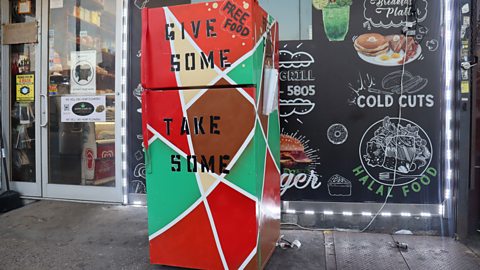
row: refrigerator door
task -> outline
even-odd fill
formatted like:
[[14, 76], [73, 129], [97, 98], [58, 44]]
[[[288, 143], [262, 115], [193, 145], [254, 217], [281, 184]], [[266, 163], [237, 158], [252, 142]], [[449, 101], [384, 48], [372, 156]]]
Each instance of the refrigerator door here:
[[260, 117], [255, 88], [226, 88], [221, 89], [172, 90], [164, 91], [146, 90], [143, 95], [143, 119], [146, 156], [148, 214], [151, 263], [203, 269], [237, 269], [250, 263], [256, 268], [269, 257], [279, 236], [280, 201], [279, 194], [279, 137], [278, 110]]

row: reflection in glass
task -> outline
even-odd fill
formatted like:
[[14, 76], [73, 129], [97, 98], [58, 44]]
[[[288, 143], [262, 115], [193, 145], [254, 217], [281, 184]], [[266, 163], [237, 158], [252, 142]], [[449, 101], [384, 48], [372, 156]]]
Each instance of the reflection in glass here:
[[[20, 44], [10, 46], [11, 101], [11, 141], [12, 181], [32, 182], [36, 182], [35, 173], [35, 108], [34, 103], [35, 99], [34, 95], [35, 73], [35, 44]], [[29, 12], [19, 13], [19, 1], [10, 1], [11, 15], [11, 23], [17, 23], [30, 22], [35, 21], [35, 0], [32, 0]]]
[[[279, 31], [280, 40], [284, 41], [291, 40], [312, 40], [312, 0], [259, 0], [259, 4], [271, 15], [279, 22], [279, 26], [280, 32]], [[191, 3], [211, 2], [216, 0], [191, 0]]]
[[115, 95], [115, 44], [116, 0], [64, 0], [62, 8], [51, 7], [50, 11], [49, 34], [49, 172], [49, 183], [59, 184], [80, 185], [113, 186], [115, 175]]

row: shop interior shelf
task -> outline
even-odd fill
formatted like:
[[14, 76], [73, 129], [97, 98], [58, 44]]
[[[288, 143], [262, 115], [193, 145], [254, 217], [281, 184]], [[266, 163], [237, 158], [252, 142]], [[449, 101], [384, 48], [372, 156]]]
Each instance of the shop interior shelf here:
[[86, 8], [90, 10], [96, 10], [94, 11], [102, 10], [104, 9], [104, 5], [103, 1], [99, 0], [77, 0], [75, 5], [77, 6]]
[[79, 47], [83, 49], [81, 50], [95, 50], [99, 49], [94, 46], [88, 45], [87, 45], [84, 43], [83, 43], [77, 39], [72, 36], [70, 36], [68, 40], [69, 40], [69, 42], [75, 45], [81, 46]]
[[110, 30], [92, 23], [77, 17], [70, 14], [68, 14], [68, 18], [70, 18], [70, 22], [74, 22], [74, 25], [70, 24], [69, 31], [73, 32], [75, 34], [80, 31], [84, 30], [88, 32], [89, 34], [92, 33], [95, 35], [100, 36], [105, 36], [113, 40], [115, 36], [114, 32]]

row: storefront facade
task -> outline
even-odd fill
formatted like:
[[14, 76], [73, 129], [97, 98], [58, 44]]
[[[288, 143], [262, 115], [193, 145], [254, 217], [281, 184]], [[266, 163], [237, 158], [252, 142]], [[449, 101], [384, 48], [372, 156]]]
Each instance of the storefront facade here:
[[[472, 175], [461, 175], [453, 155], [460, 154], [457, 141], [460, 129], [470, 129], [465, 126], [459, 127], [454, 120], [458, 113], [456, 100], [462, 98], [471, 101], [470, 91], [464, 90], [460, 98], [460, 81], [456, 75], [458, 47], [461, 28], [470, 33], [470, 12], [474, 6], [466, 2], [433, 2], [424, 0], [405, 3], [389, 3], [381, 1], [337, 1], [337, 6], [325, 7], [326, 1], [264, 1], [259, 3], [279, 20], [281, 45], [280, 52], [280, 98], [282, 138], [282, 183], [283, 217], [285, 221], [316, 227], [385, 230], [406, 228], [418, 232], [433, 232], [450, 236], [454, 233], [457, 211], [459, 180], [468, 182]], [[129, 5], [130, 23], [130, 68], [127, 94], [129, 134], [127, 134], [129, 194], [130, 201], [142, 204], [145, 191], [144, 172], [140, 127], [141, 105], [139, 98], [142, 91], [139, 74], [140, 40], [140, 12], [142, 8], [191, 3], [191, 1], [134, 1]], [[469, 157], [470, 142], [464, 140], [465, 154]], [[369, 40], [375, 40], [376, 48], [365, 48]], [[444, 19], [451, 16], [463, 24]], [[406, 23], [411, 26], [407, 29], [402, 28]]]
[[[315, 227], [384, 230], [406, 228], [413, 231], [452, 235], [461, 220], [472, 218], [459, 215], [458, 207], [480, 208], [472, 199], [480, 195], [475, 187], [471, 133], [473, 88], [471, 72], [460, 71], [459, 62], [470, 62], [472, 45], [464, 43], [464, 56], [458, 48], [462, 38], [469, 42], [475, 4], [469, 1], [408, 1], [398, 4], [381, 1], [337, 1], [336, 6], [326, 6], [327, 1], [305, 0], [260, 0], [260, 4], [277, 18], [280, 24], [280, 82], [280, 115], [282, 134], [282, 180], [283, 220]], [[78, 0], [42, 1], [38, 0], [1, 1], [1, 19], [4, 24], [38, 22], [37, 35], [13, 36], [20, 39], [37, 38], [37, 42], [14, 41], [11, 45], [3, 39], [1, 53], [2, 119], [12, 186], [26, 197], [138, 204], [145, 204], [145, 162], [142, 142], [140, 66], [141, 9], [203, 1], [176, 0], [166, 1]]]
[[123, 1], [112, 0], [64, 1], [51, 1], [30, 0], [26, 1], [1, 1], [3, 31], [2, 54], [2, 118], [11, 186], [25, 197], [107, 202], [124, 202], [124, 187], [122, 173], [122, 128], [124, 120], [122, 84], [125, 80], [124, 73], [123, 13]]

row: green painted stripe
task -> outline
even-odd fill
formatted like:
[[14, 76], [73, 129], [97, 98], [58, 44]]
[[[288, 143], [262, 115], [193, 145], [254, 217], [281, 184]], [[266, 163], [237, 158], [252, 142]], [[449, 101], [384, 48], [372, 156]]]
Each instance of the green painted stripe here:
[[172, 166], [171, 159], [172, 155], [178, 154], [160, 140], [155, 140], [149, 147], [147, 151], [149, 152], [151, 165], [151, 171], [147, 173], [148, 223], [149, 235], [150, 235], [161, 229], [180, 215], [198, 200], [201, 196], [195, 174], [186, 171], [186, 159], [181, 158], [182, 172], [172, 172]]
[[247, 192], [258, 198], [258, 194], [256, 190], [255, 172], [253, 169], [255, 165], [255, 155], [254, 140], [252, 140], [244, 151], [241, 156], [233, 167], [230, 172], [226, 177], [226, 179]]

